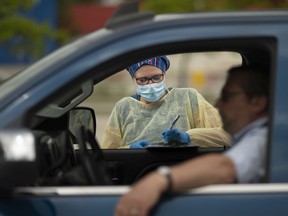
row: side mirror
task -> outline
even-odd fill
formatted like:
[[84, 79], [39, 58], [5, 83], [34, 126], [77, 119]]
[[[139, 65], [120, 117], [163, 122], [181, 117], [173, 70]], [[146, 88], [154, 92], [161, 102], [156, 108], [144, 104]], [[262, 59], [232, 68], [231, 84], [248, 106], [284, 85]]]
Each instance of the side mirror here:
[[20, 186], [30, 186], [34, 185], [37, 177], [36, 145], [35, 138], [32, 132], [26, 129], [21, 129], [15, 130], [4, 130], [0, 131], [0, 174], [0, 188], [12, 188]]
[[95, 138], [96, 134], [96, 119], [95, 114], [93, 109], [88, 107], [76, 107], [69, 111], [69, 131], [71, 132], [72, 136], [73, 143], [78, 143], [78, 141], [81, 137], [81, 126], [83, 126], [87, 129], [91, 131]]

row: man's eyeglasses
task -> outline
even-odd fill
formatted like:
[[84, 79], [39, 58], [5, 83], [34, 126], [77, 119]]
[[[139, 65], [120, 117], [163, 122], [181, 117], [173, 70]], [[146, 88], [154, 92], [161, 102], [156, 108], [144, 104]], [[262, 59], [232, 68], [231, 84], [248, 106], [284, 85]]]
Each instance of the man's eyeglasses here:
[[244, 92], [240, 91], [233, 92], [229, 92], [223, 91], [220, 96], [219, 99], [220, 100], [223, 102], [228, 102], [230, 98], [239, 94], [244, 94]]
[[163, 81], [164, 77], [164, 74], [157, 74], [151, 77], [144, 77], [136, 78], [136, 81], [138, 85], [146, 85], [148, 84], [150, 80], [154, 83], [158, 83], [162, 81]]

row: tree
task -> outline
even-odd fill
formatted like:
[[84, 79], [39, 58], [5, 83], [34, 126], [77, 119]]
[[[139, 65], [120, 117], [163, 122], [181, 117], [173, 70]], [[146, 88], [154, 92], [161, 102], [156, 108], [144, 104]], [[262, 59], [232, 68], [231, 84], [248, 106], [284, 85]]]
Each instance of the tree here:
[[142, 5], [143, 9], [151, 10], [157, 13], [177, 12], [200, 11], [204, 11], [227, 10], [235, 10], [256, 9], [267, 9], [288, 8], [288, 0], [243, 0], [239, 1], [235, 0], [216, 0], [218, 1], [212, 0], [142, 0]]
[[64, 31], [54, 30], [51, 27], [48, 23], [38, 23], [33, 20], [28, 18], [23, 15], [23, 12], [30, 9], [34, 5], [36, 1], [34, 0], [2, 0], [0, 10], [0, 46], [5, 48], [9, 50], [14, 54], [18, 56], [21, 55], [27, 55], [33, 58], [37, 58], [41, 57], [44, 53], [45, 47], [45, 41], [48, 39], [54, 39], [60, 43], [64, 43], [69, 37]]

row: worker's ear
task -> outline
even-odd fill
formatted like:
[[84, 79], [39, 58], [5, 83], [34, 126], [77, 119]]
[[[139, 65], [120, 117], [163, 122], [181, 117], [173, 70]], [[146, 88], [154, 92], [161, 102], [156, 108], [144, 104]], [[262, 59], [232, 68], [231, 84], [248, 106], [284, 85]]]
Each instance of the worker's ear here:
[[268, 101], [267, 97], [263, 96], [256, 96], [258, 97], [254, 97], [251, 101], [251, 103], [253, 107], [255, 112], [258, 113], [262, 112], [266, 110], [267, 110], [268, 105]]

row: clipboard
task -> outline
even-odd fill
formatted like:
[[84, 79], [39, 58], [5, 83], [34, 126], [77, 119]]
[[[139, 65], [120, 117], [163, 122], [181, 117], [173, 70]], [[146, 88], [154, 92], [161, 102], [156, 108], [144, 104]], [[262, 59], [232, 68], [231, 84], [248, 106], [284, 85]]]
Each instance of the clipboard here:
[[170, 143], [159, 142], [155, 143], [152, 143], [145, 148], [151, 149], [156, 148], [196, 148], [200, 147], [196, 144], [186, 144], [174, 143]]

